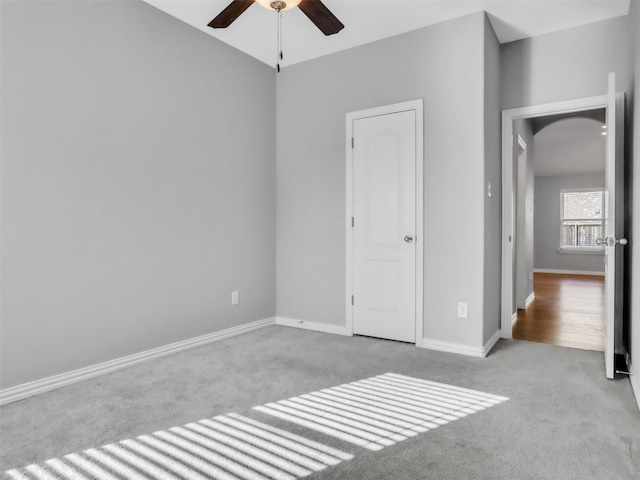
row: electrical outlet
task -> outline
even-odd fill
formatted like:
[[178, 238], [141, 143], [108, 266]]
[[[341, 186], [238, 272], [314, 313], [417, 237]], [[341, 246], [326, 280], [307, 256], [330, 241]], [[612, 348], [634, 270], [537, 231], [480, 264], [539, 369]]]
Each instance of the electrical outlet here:
[[467, 318], [468, 316], [468, 304], [465, 302], [458, 302], [458, 317], [461, 318]]
[[234, 305], [238, 305], [239, 301], [239, 292], [237, 291], [233, 291], [231, 295], [231, 304]]

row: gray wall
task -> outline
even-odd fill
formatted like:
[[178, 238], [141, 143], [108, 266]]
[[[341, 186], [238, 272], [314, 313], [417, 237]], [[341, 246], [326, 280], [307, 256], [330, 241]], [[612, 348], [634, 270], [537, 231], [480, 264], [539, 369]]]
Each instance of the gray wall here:
[[[425, 337], [475, 346], [483, 344], [497, 328], [497, 298], [491, 286], [500, 266], [490, 245], [499, 196], [486, 197], [487, 180], [497, 187], [494, 160], [495, 45], [483, 14], [479, 13], [284, 69], [276, 84], [273, 70], [144, 4], [136, 2], [2, 2], [2, 103], [2, 298], [1, 389], [275, 314], [338, 325], [344, 323], [345, 112], [419, 98], [425, 99]], [[606, 73], [614, 71], [631, 86], [634, 62], [636, 90], [640, 77], [639, 48], [631, 58], [628, 54], [640, 31], [638, 4], [632, 1], [630, 20], [624, 17], [500, 46], [501, 109], [602, 94], [606, 91]], [[640, 306], [632, 304], [633, 363], [640, 365]], [[632, 258], [633, 298], [640, 298], [640, 254]], [[635, 122], [630, 147], [637, 165], [640, 124]], [[469, 319], [456, 319], [456, 302], [469, 301]], [[232, 289], [240, 290], [240, 305], [231, 309], [229, 297]], [[633, 205], [640, 212], [640, 195], [634, 195]], [[276, 307], [274, 280], [277, 271], [278, 298]], [[640, 168], [635, 168], [634, 179], [640, 185]], [[634, 222], [633, 233], [640, 235], [640, 222]], [[640, 111], [637, 96], [631, 106]]]
[[[483, 343], [485, 193], [484, 74], [485, 15], [479, 13], [285, 68], [277, 79], [277, 104], [277, 314], [281, 316], [344, 326], [345, 318], [345, 117], [347, 112], [422, 98], [425, 106], [425, 314], [424, 337], [475, 346]], [[468, 319], [457, 319], [457, 301], [469, 302]]]
[[[275, 315], [275, 129], [275, 76], [272, 69], [141, 2], [3, 2], [1, 19], [2, 103], [2, 292], [1, 389]], [[231, 290], [240, 290], [240, 306], [230, 307]]]
[[613, 71], [617, 73], [622, 85], [621, 89], [626, 89], [630, 73], [629, 59], [628, 55], [630, 40], [627, 16], [607, 20], [543, 35], [501, 45], [501, 105], [502, 109], [541, 104], [606, 94], [608, 73]]
[[[501, 263], [501, 170], [502, 166], [501, 159], [500, 61], [500, 46], [489, 20], [485, 16], [484, 33], [485, 38], [484, 47], [484, 125], [485, 143], [484, 228], [484, 283], [483, 344], [487, 343], [500, 328]], [[488, 183], [491, 183], [491, 197], [488, 196]]]
[[563, 270], [581, 272], [604, 272], [604, 253], [558, 253], [561, 237], [560, 224], [560, 193], [562, 189], [604, 188], [605, 182], [604, 172], [597, 174], [570, 175], [552, 176], [535, 176], [534, 223], [534, 263], [535, 269]]

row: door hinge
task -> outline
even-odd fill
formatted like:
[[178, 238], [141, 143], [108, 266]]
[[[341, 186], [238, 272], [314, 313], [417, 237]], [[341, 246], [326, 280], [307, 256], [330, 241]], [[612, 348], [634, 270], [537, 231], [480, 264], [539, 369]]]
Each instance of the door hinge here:
[[354, 218], [352, 215], [351, 222], [351, 226], [354, 227]]
[[354, 297], [352, 294], [351, 299], [351, 304], [353, 307], [354, 303]]
[[354, 147], [354, 137], [352, 137], [351, 142], [352, 150]]

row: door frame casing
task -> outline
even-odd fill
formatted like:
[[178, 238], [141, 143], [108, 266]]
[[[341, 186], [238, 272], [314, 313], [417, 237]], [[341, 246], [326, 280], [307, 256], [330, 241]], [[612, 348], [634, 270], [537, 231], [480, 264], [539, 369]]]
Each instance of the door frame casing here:
[[[522, 304], [526, 305], [528, 296], [523, 292], [522, 281], [523, 269], [521, 263], [524, 259], [520, 258], [522, 255], [521, 246], [514, 241], [514, 245], [515, 251], [513, 257], [515, 259], [514, 272], [516, 280], [515, 285], [515, 296], [516, 308]], [[515, 196], [514, 201], [515, 205], [514, 220], [514, 239], [518, 238], [517, 230], [523, 231], [518, 224], [518, 213], [520, 209], [519, 203], [522, 201], [525, 205], [526, 210], [526, 185], [523, 192], [519, 192], [520, 182], [520, 158], [521, 152], [516, 149], [517, 154], [514, 158], [515, 178], [513, 183], [519, 187], [515, 189]], [[523, 138], [518, 134], [516, 139], [514, 139], [514, 148], [516, 142], [522, 151], [527, 154], [527, 145]], [[525, 259], [528, 253], [525, 247], [524, 255]], [[525, 183], [526, 181], [526, 163], [525, 165]], [[524, 231], [526, 232], [526, 221]], [[522, 297], [524, 293], [524, 300]]]
[[597, 96], [558, 102], [503, 110], [502, 115], [502, 268], [501, 295], [501, 338], [512, 339], [513, 291], [513, 264], [512, 251], [516, 241], [514, 228], [515, 224], [515, 215], [512, 198], [514, 193], [513, 176], [514, 167], [513, 146], [513, 121], [521, 119], [529, 119], [544, 116], [608, 108], [608, 102], [607, 95]]
[[346, 140], [345, 144], [346, 172], [346, 214], [345, 219], [346, 241], [346, 257], [345, 326], [347, 335], [353, 335], [353, 317], [354, 309], [351, 302], [353, 287], [354, 235], [351, 219], [354, 215], [354, 150], [352, 146], [353, 132], [353, 124], [355, 120], [378, 116], [411, 111], [415, 111], [415, 150], [416, 160], [415, 179], [416, 191], [415, 246], [416, 250], [415, 261], [416, 265], [415, 282], [415, 317], [415, 346], [422, 347], [423, 338], [424, 270], [424, 143], [423, 99], [416, 100], [346, 113]]

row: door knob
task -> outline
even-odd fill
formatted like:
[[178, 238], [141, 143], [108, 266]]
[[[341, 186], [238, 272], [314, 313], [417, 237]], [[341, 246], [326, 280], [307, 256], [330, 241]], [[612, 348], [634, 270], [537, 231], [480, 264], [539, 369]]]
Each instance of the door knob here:
[[412, 243], [414, 239], [413, 236], [409, 235], [407, 235], [404, 237], [404, 241], [407, 243]]
[[604, 238], [597, 238], [595, 241], [596, 245], [613, 246], [617, 244], [623, 245], [627, 245], [628, 242], [626, 238], [622, 238], [618, 239], [614, 237], [606, 237]]

